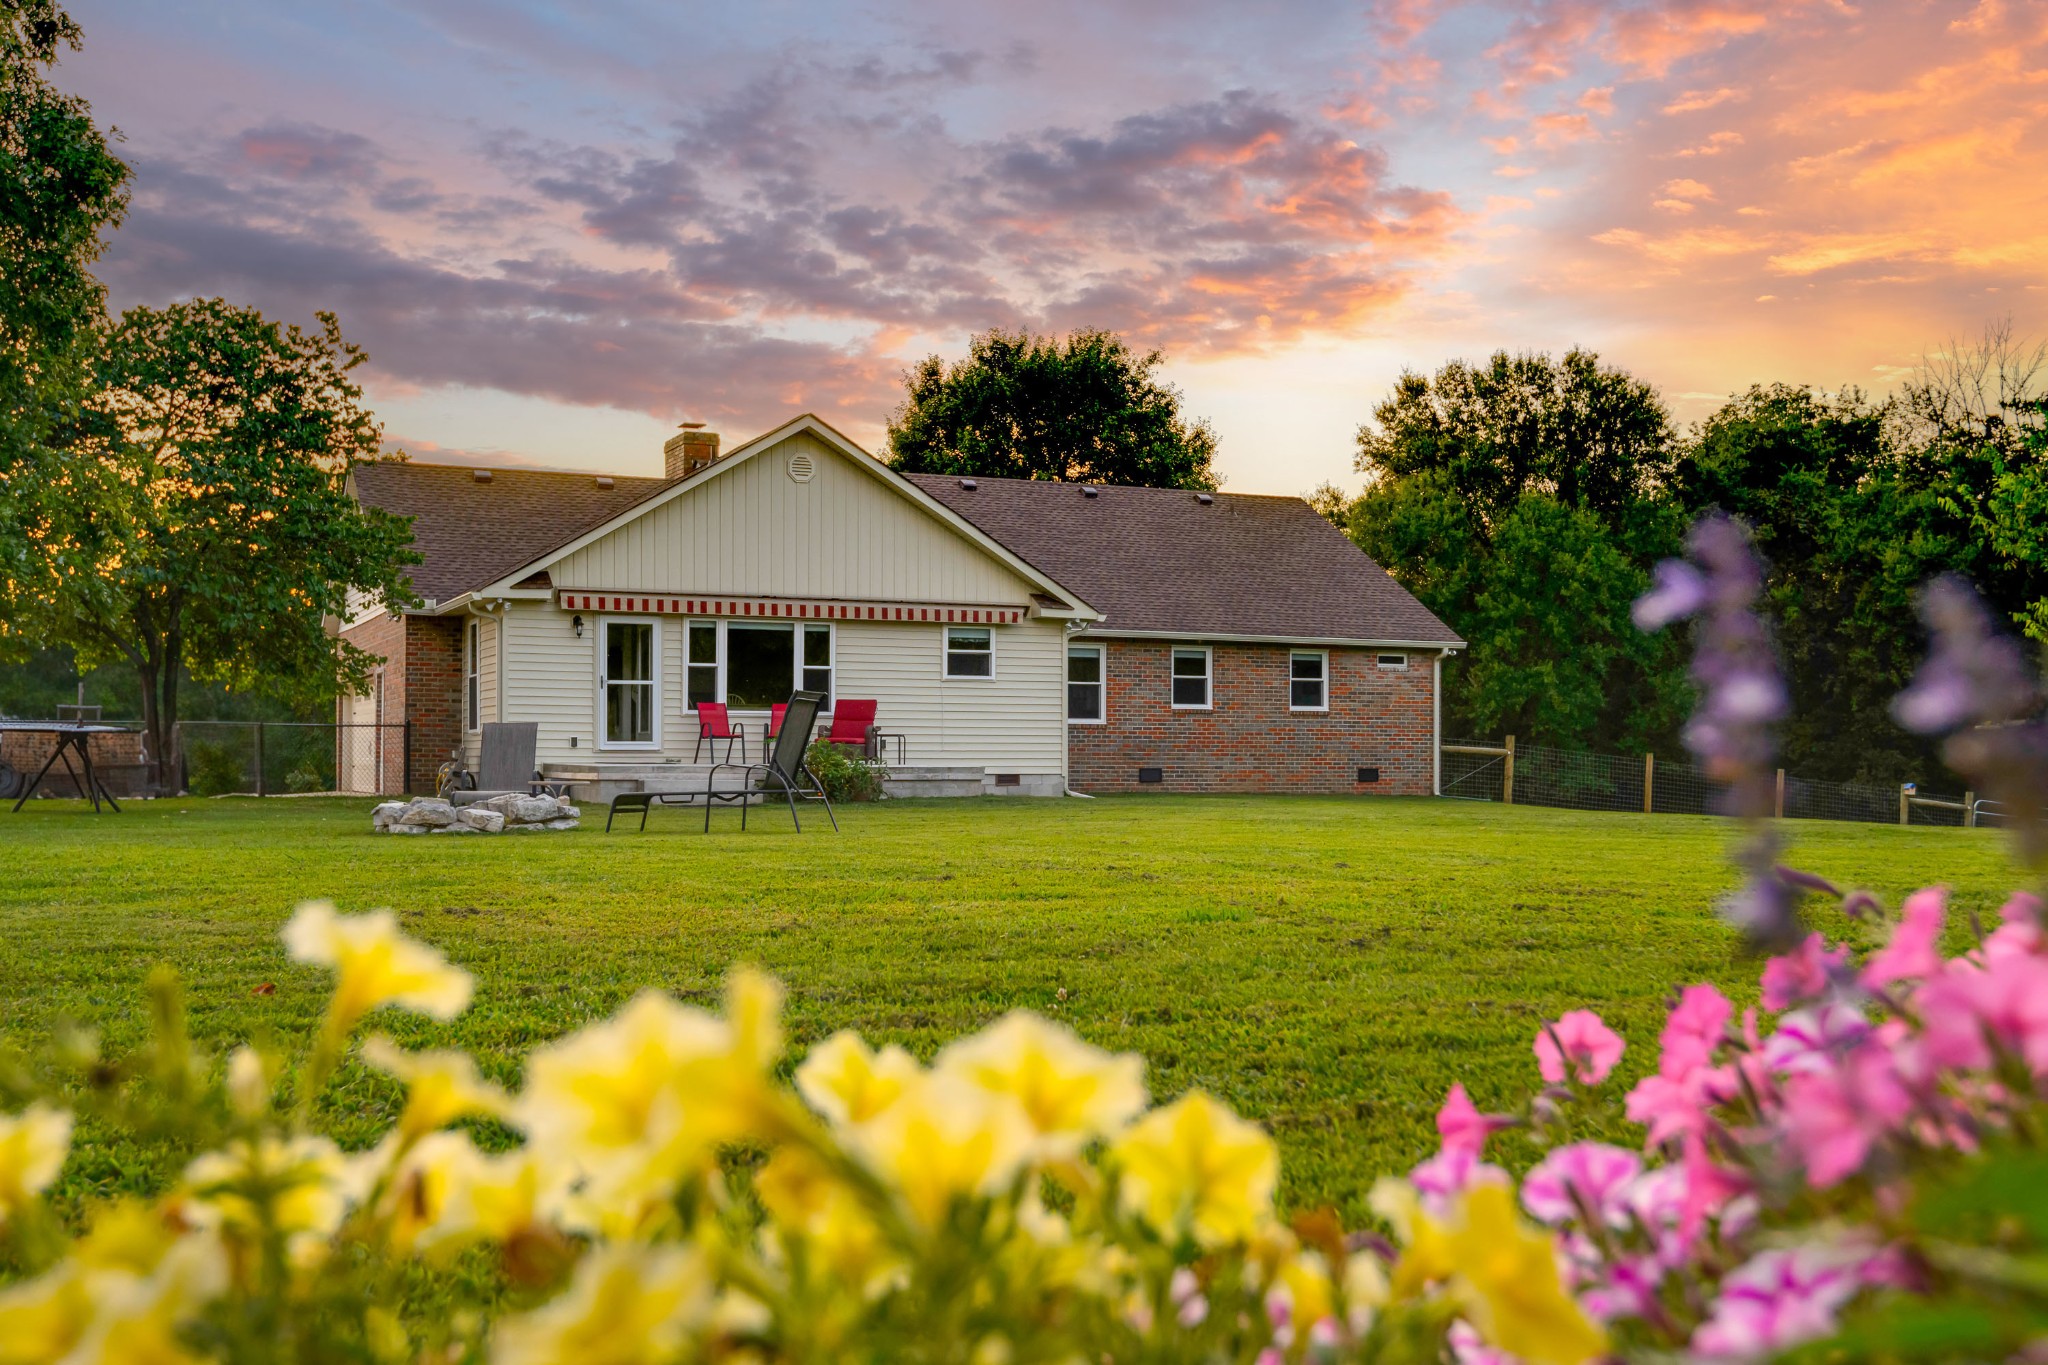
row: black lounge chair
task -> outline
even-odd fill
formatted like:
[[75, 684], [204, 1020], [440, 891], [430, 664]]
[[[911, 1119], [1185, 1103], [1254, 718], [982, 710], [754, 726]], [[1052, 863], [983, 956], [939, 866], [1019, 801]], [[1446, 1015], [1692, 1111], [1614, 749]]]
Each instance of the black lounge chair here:
[[[796, 829], [802, 830], [796, 804], [798, 797], [822, 801], [836, 832], [836, 817], [822, 786], [805, 762], [806, 750], [824, 700], [823, 692], [799, 691], [792, 694], [779, 731], [765, 762], [756, 764], [716, 764], [707, 775], [705, 829], [709, 832], [712, 803], [719, 801], [739, 801], [741, 808], [743, 831], [746, 827], [748, 801], [758, 793], [765, 799], [779, 792], [787, 801]], [[741, 785], [737, 790], [722, 792], [715, 790], [718, 773], [730, 769], [741, 773]]]
[[442, 778], [440, 795], [455, 805], [463, 806], [506, 794], [563, 796], [569, 784], [546, 782], [536, 764], [538, 722], [515, 723], [485, 723], [481, 729], [479, 770], [472, 772], [447, 765]]

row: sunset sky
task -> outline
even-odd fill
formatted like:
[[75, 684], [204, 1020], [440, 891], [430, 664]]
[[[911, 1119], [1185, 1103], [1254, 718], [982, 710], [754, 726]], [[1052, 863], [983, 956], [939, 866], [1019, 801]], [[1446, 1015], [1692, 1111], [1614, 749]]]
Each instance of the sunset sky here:
[[1166, 352], [1189, 411], [1213, 421], [1229, 489], [1292, 494], [1351, 474], [1352, 434], [1400, 371], [1506, 349], [1587, 347], [1655, 382], [1686, 421], [1755, 380], [1886, 390], [1928, 350], [2007, 314], [2025, 335], [2048, 331], [2048, 4], [2011, 0], [1692, 0], [1244, 4], [1244, 0], [682, 4], [455, 0], [73, 0], [88, 44], [56, 73], [125, 134], [134, 203], [102, 266], [116, 306], [216, 293], [297, 322], [329, 307], [372, 355], [366, 384], [392, 441], [420, 456], [655, 473], [662, 439], [685, 417], [740, 439], [812, 409], [877, 451], [905, 364], [991, 325], [1106, 326]]

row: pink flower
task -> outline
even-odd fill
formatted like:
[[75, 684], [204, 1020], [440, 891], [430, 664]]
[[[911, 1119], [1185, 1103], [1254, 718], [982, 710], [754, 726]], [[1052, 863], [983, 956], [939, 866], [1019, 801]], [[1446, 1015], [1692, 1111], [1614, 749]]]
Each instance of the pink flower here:
[[1854, 1264], [1844, 1264], [1839, 1256], [1816, 1248], [1764, 1251], [1725, 1277], [1711, 1317], [1696, 1330], [1690, 1345], [1701, 1356], [1724, 1359], [1749, 1359], [1774, 1354], [1791, 1346], [1828, 1335], [1836, 1328], [1835, 1312], [1862, 1287]]
[[1954, 963], [1918, 991], [1914, 1001], [1924, 1022], [1923, 1037], [1929, 1057], [1939, 1065], [1960, 1069], [1982, 1068], [1991, 1064], [1990, 1042], [2022, 1059], [2035, 1077], [2048, 1076], [2048, 956], [2003, 955], [1980, 969], [1961, 962]]
[[1733, 1007], [1715, 987], [1709, 984], [1698, 984], [1685, 988], [1678, 1004], [1671, 1012], [1660, 1038], [1661, 1050], [1659, 1072], [1676, 1080], [1707, 1064], [1722, 1041], [1726, 1026], [1733, 1013]]
[[1424, 1208], [1434, 1216], [1442, 1216], [1451, 1208], [1457, 1197], [1473, 1185], [1487, 1183], [1506, 1184], [1511, 1182], [1507, 1172], [1498, 1166], [1482, 1161], [1477, 1153], [1468, 1149], [1447, 1147], [1414, 1167], [1409, 1174], [1409, 1180], [1421, 1198]]
[[2042, 922], [2042, 906], [2039, 899], [2027, 893], [2020, 892], [2014, 894], [2000, 910], [2000, 927], [1987, 936], [1978, 956], [1986, 963], [2004, 957], [2042, 953], [2048, 946], [2048, 933], [2044, 933]]
[[1605, 1282], [1591, 1282], [1575, 1289], [1575, 1296], [1588, 1314], [1605, 1323], [1621, 1317], [1644, 1317], [1657, 1297], [1666, 1271], [1656, 1257], [1622, 1255], [1605, 1264]]
[[1836, 974], [1846, 962], [1847, 952], [1843, 947], [1829, 951], [1821, 934], [1816, 932], [1810, 935], [1795, 952], [1770, 959], [1761, 976], [1763, 1006], [1767, 1009], [1777, 1011], [1823, 994]]
[[1598, 1085], [1607, 1078], [1625, 1051], [1625, 1041], [1605, 1025], [1597, 1013], [1581, 1009], [1568, 1012], [1554, 1023], [1539, 1030], [1534, 1043], [1534, 1050], [1542, 1079], [1552, 1084], [1566, 1079], [1568, 1062], [1574, 1079], [1589, 1085]]
[[1473, 1103], [1461, 1083], [1454, 1083], [1437, 1115], [1436, 1122], [1444, 1152], [1464, 1150], [1476, 1156], [1482, 1152], [1491, 1133], [1511, 1125], [1513, 1121], [1504, 1116], [1482, 1114]]
[[1531, 1216], [1552, 1226], [1582, 1219], [1587, 1211], [1597, 1220], [1617, 1229], [1628, 1227], [1630, 1219], [1624, 1196], [1643, 1168], [1641, 1159], [1634, 1152], [1599, 1142], [1579, 1142], [1552, 1150], [1525, 1178], [1521, 1190], [1522, 1203]]
[[1866, 987], [1876, 989], [1902, 979], [1931, 977], [1940, 969], [1942, 960], [1937, 947], [1944, 920], [1946, 892], [1944, 888], [1928, 888], [1910, 895], [1903, 906], [1902, 919], [1884, 948], [1872, 956], [1862, 972], [1861, 980]]
[[1455, 1365], [1523, 1365], [1518, 1358], [1488, 1345], [1476, 1329], [1462, 1319], [1456, 1319], [1449, 1327], [1446, 1339]]
[[1836, 1068], [1800, 1073], [1786, 1082], [1786, 1103], [1781, 1120], [1786, 1138], [1804, 1162], [1809, 1180], [1815, 1187], [1826, 1188], [1860, 1169], [1873, 1145], [1896, 1129], [1912, 1110], [1912, 1096], [1896, 1072], [1891, 1055], [1882, 1045], [1871, 1043], [1857, 1047]]
[[1704, 1070], [1698, 1070], [1682, 1078], [1674, 1079], [1660, 1074], [1643, 1077], [1625, 1097], [1625, 1112], [1629, 1120], [1647, 1125], [1646, 1147], [1655, 1147], [1677, 1136], [1699, 1129], [1706, 1121], [1706, 1084], [1712, 1074]]
[[1860, 1010], [1839, 1001], [1827, 1001], [1810, 1010], [1797, 1011], [1781, 1018], [1775, 1033], [1763, 1044], [1763, 1055], [1772, 1070], [1782, 1075], [1832, 1068], [1838, 1058], [1870, 1036], [1873, 1027]]
[[1718, 1215], [1734, 1197], [1748, 1192], [1748, 1183], [1739, 1174], [1716, 1165], [1710, 1158], [1704, 1136], [1696, 1131], [1687, 1134], [1684, 1141], [1682, 1169], [1685, 1180], [1685, 1190], [1679, 1218], [1679, 1236], [1682, 1243], [1690, 1244], [1708, 1217]]

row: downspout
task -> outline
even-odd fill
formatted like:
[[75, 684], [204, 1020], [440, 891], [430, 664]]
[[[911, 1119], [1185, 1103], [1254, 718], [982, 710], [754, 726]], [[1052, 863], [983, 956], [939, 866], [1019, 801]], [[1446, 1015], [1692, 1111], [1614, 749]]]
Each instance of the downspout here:
[[1440, 651], [1433, 660], [1432, 697], [1433, 775], [1433, 795], [1441, 797], [1441, 684], [1442, 662], [1448, 651]]

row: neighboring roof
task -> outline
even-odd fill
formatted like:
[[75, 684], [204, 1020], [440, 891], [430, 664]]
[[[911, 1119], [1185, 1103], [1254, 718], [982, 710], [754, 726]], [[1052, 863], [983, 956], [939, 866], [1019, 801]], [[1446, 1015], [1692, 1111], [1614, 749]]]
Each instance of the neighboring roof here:
[[405, 462], [376, 462], [355, 467], [351, 475], [359, 502], [391, 513], [414, 517], [414, 547], [425, 559], [410, 569], [414, 591], [425, 600], [444, 601], [483, 587], [530, 562], [537, 549], [556, 544], [603, 523], [671, 482], [661, 478], [608, 476], [608, 489], [592, 474], [491, 467], [489, 481], [478, 482], [472, 467]]
[[1075, 483], [980, 477], [971, 491], [957, 477], [913, 474], [904, 476], [1052, 578], [1082, 595], [1104, 617], [1097, 632], [1456, 645], [1464, 642], [1319, 513], [1299, 498], [1215, 493], [1207, 505], [1193, 491], [1096, 485], [1092, 499]]

